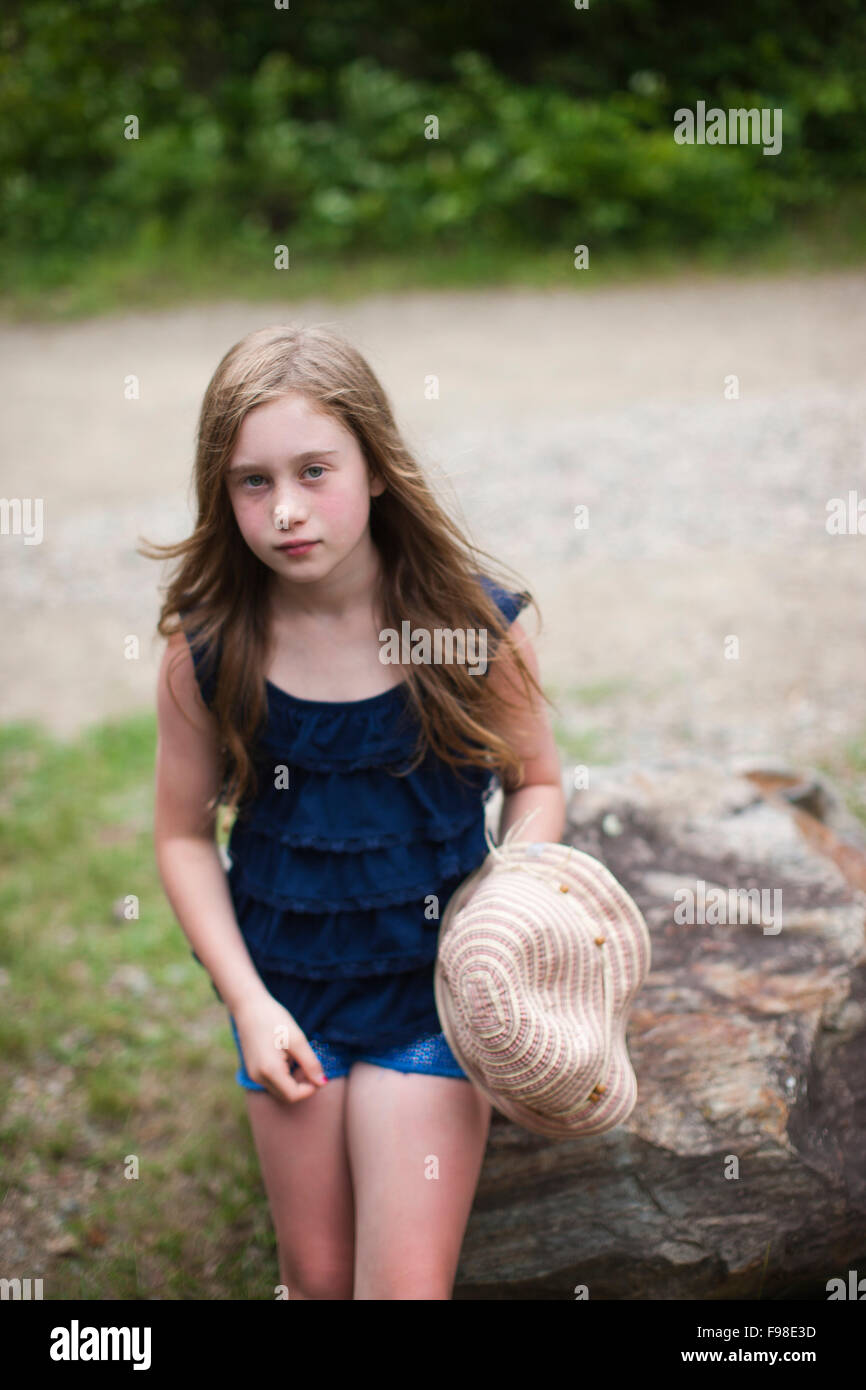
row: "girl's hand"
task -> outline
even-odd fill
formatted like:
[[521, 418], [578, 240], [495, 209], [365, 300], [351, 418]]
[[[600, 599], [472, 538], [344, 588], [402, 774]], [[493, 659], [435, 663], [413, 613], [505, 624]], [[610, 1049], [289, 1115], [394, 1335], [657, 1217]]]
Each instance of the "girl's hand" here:
[[[240, 1007], [233, 1013], [240, 1041], [247, 1073], [252, 1080], [265, 1087], [272, 1096], [292, 1103], [309, 1097], [326, 1082], [320, 1062], [302, 1030], [288, 1010], [270, 995]], [[308, 1080], [299, 1082], [293, 1079], [288, 1069], [295, 1060]]]

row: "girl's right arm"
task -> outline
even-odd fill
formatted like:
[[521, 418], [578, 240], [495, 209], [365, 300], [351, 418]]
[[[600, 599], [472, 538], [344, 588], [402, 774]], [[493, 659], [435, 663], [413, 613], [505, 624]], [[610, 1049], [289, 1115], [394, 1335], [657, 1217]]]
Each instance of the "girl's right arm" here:
[[[248, 1074], [271, 1093], [290, 1101], [304, 1099], [320, 1088], [321, 1064], [293, 1016], [269, 993], [254, 966], [238, 926], [215, 836], [216, 815], [206, 807], [219, 788], [219, 744], [216, 722], [200, 696], [189, 646], [181, 631], [168, 640], [159, 671], [157, 691], [158, 740], [157, 744], [154, 837], [157, 865], [166, 895], [189, 941], [236, 1021]], [[298, 1083], [289, 1074], [286, 1051], [295, 1058], [310, 1081]], [[168, 684], [169, 664], [176, 703]], [[274, 1045], [279, 1029], [282, 1033], [281, 1045]]]

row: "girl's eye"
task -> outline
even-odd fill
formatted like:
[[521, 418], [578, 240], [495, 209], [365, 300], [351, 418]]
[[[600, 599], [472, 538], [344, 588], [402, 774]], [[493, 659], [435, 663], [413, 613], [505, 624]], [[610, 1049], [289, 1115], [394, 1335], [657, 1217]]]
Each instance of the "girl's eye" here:
[[[310, 468], [319, 469], [321, 474], [324, 470], [324, 465], [309, 465], [307, 469], [304, 470], [305, 473], [309, 471]], [[319, 479], [317, 477], [314, 481]]]
[[[245, 487], [251, 482], [255, 480], [263, 481], [263, 475], [254, 475], [250, 474], [245, 476], [242, 481], [242, 486]], [[259, 490], [254, 488], [251, 490]]]

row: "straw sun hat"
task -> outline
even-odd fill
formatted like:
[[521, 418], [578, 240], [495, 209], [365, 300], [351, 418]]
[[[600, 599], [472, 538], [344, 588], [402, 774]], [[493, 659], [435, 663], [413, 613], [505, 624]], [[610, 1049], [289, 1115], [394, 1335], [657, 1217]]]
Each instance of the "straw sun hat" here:
[[624, 1040], [628, 1011], [650, 968], [650, 939], [644, 918], [632, 898], [604, 865], [588, 854], [557, 842], [514, 843], [515, 834], [536, 814], [537, 807], [513, 826], [498, 847], [485, 829], [490, 854], [449, 898], [440, 926], [434, 980], [436, 1006], [446, 1040], [463, 1070], [495, 1107], [524, 1128], [553, 1137], [579, 1137], [609, 1130], [627, 1118], [637, 1099], [637, 1083]]

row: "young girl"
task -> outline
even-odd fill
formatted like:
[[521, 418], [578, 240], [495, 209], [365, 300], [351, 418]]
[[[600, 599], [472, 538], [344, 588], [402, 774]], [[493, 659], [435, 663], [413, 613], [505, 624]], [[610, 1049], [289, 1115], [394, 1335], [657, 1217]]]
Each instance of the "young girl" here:
[[[559, 841], [565, 825], [561, 773], [532, 648], [516, 615], [531, 596], [506, 589], [477, 567], [478, 554], [442, 509], [398, 432], [385, 392], [361, 354], [328, 329], [278, 326], [251, 333], [226, 353], [207, 388], [200, 413], [195, 470], [198, 510], [194, 534], [176, 546], [152, 546], [147, 554], [181, 559], [160, 613], [159, 632], [168, 639], [159, 675], [155, 834], [158, 869], [171, 906], [229, 1014], [255, 1143], [275, 1228], [281, 1281], [292, 1299], [449, 1299], [486, 1144], [492, 1108], [462, 1071], [444, 1039], [435, 1006], [433, 980], [439, 921], [452, 891], [486, 858], [485, 807], [498, 779], [505, 794], [499, 834], [533, 808], [532, 839]], [[215, 834], [218, 805], [235, 812], [225, 873]]]

